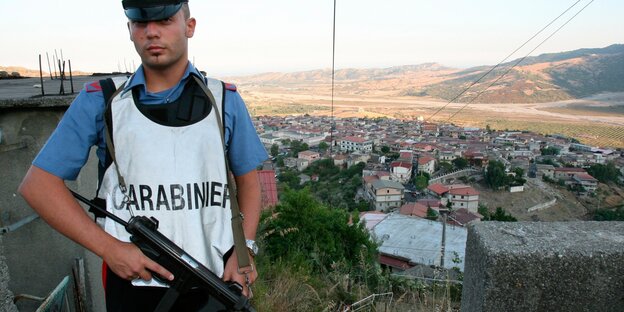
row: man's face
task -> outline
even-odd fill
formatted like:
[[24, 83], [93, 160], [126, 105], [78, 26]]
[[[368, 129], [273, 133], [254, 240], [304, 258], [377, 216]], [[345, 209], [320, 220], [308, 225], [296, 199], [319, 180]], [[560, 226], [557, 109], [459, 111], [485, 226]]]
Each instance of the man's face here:
[[167, 19], [157, 21], [141, 22], [129, 21], [128, 26], [130, 32], [130, 36], [140, 57], [144, 66], [154, 70], [163, 70], [181, 62], [187, 63], [188, 38], [193, 36], [196, 22], [194, 18], [185, 19], [183, 10], [179, 10], [176, 14]]

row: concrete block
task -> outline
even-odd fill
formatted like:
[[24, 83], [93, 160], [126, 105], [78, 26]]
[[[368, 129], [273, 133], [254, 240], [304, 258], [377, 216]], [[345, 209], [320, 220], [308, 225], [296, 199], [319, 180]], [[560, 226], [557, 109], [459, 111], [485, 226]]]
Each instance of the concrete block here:
[[624, 311], [624, 222], [482, 222], [469, 226], [466, 250], [464, 278], [461, 306], [461, 312], [486, 311], [520, 311], [524, 312], [537, 311]]
[[13, 293], [9, 290], [8, 286], [9, 282], [9, 272], [5, 260], [3, 244], [2, 240], [2, 236], [0, 234], [0, 312], [18, 312], [17, 308], [13, 302]]

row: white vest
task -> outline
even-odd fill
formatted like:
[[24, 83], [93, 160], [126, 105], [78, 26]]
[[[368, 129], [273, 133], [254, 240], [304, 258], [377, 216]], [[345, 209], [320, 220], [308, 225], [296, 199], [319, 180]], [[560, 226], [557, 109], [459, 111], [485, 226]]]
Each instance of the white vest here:
[[[159, 222], [158, 230], [217, 275], [223, 276], [223, 256], [233, 245], [230, 203], [227, 199], [227, 180], [223, 148], [217, 118], [221, 118], [223, 90], [222, 82], [208, 78], [208, 86], [220, 111], [211, 110], [209, 115], [194, 124], [178, 127], [165, 126], [155, 123], [140, 112], [133, 100], [132, 92], [119, 93], [112, 101], [112, 132], [116, 159], [120, 173], [124, 178], [128, 189], [129, 207], [134, 215], [143, 215], [156, 218]], [[124, 220], [129, 220], [131, 216], [128, 209], [120, 208], [123, 195], [120, 190], [114, 163], [106, 170], [98, 196], [106, 200], [108, 210]], [[129, 235], [124, 227], [106, 217], [104, 224], [105, 231], [123, 242], [130, 242]], [[152, 279], [152, 283], [132, 283], [136, 285], [160, 286]]]

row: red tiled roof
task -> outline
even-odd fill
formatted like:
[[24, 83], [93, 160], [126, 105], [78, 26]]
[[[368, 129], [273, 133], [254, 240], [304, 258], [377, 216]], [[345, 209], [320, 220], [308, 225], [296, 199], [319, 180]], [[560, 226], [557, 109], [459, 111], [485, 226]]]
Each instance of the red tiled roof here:
[[275, 170], [258, 170], [258, 176], [259, 180], [261, 189], [261, 198], [262, 202], [261, 205], [263, 209], [269, 207], [277, 205], [278, 201], [277, 189], [277, 185], [275, 177]]
[[345, 141], [349, 141], [357, 143], [363, 143], [367, 141], [366, 139], [360, 137], [348, 136], [342, 139]]
[[594, 177], [587, 173], [578, 173], [580, 174], [576, 174], [576, 178], [581, 180], [592, 181], [598, 181], [598, 180], [594, 178]]
[[472, 221], [479, 220], [484, 217], [478, 213], [474, 213], [464, 208], [461, 208], [454, 211], [450, 214], [451, 219], [455, 220], [459, 225], [465, 225]]
[[414, 265], [410, 265], [409, 260], [408, 258], [397, 256], [396, 255], [392, 256], [380, 253], [379, 258], [379, 262], [382, 264], [396, 268], [404, 270], [411, 268]]
[[423, 165], [435, 160], [434, 158], [426, 156], [422, 157], [421, 156], [418, 160], [418, 163], [421, 165]]
[[471, 187], [467, 187], [465, 188], [454, 188], [449, 190], [449, 193], [452, 195], [459, 195], [470, 196], [479, 195], [479, 192], [475, 189]]
[[564, 168], [555, 168], [554, 171], [557, 172], [586, 172], [585, 169], [581, 168], [577, 168], [568, 167]]
[[319, 155], [319, 153], [317, 152], [312, 151], [308, 150], [300, 152], [297, 154], [300, 156], [312, 156]]
[[407, 203], [400, 207], [400, 214], [404, 215], [413, 216], [417, 216], [422, 218], [426, 218], [427, 214], [428, 207], [425, 205], [418, 203]]
[[392, 168], [401, 167], [405, 168], [410, 169], [412, 168], [412, 164], [408, 162], [396, 161], [395, 161], [391, 163], [391, 166]]
[[375, 175], [371, 175], [373, 176], [364, 176], [363, 179], [365, 182], [366, 183], [370, 183], [374, 181], [379, 179], [379, 177]]
[[421, 199], [416, 202], [418, 203], [428, 207], [431, 207], [432, 209], [436, 209], [441, 206], [441, 201], [437, 199]]
[[428, 186], [427, 189], [439, 195], [441, 195], [449, 191], [449, 190], [447, 187], [440, 183], [435, 183]]

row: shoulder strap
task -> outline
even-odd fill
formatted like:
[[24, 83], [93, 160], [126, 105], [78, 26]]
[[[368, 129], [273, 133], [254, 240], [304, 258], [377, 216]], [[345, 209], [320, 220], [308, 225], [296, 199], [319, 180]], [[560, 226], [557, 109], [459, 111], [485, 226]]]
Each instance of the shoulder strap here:
[[[124, 83], [119, 79], [114, 80], [110, 78], [99, 80], [99, 83], [103, 93], [105, 109], [104, 110], [104, 121], [105, 141], [107, 145], [104, 164], [98, 163], [98, 187], [96, 191], [96, 195], [93, 201], [103, 201], [97, 197], [103, 180], [104, 175], [107, 169], [114, 160], [114, 153], [112, 149], [112, 135], [110, 132], [112, 128], [112, 119], [111, 104], [112, 100], [123, 88]], [[89, 207], [89, 212], [93, 213], [96, 219], [105, 217], [105, 215], [97, 210]], [[117, 83], [119, 83], [119, 87], [117, 87]]]
[[[255, 270], [249, 260], [249, 254], [246, 245], [246, 241], [242, 224], [243, 220], [243, 216], [238, 205], [236, 184], [231, 173], [228, 157], [226, 151], [225, 159], [226, 171], [228, 183], [228, 191], [230, 195], [230, 206], [232, 213], [231, 225], [232, 227], [234, 243], [234, 247], [238, 262], [238, 269], [240, 273], [250, 272]], [[196, 79], [198, 83], [209, 98], [217, 114], [219, 114], [217, 117], [218, 125], [221, 130], [221, 140], [225, 151], [225, 139], [224, 135], [225, 129], [223, 125], [224, 120], [225, 86], [222, 82], [222, 98], [221, 109], [219, 109], [212, 93], [204, 83], [195, 76], [193, 74], [193, 78]]]

